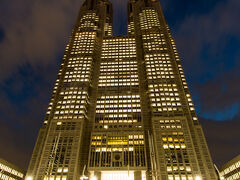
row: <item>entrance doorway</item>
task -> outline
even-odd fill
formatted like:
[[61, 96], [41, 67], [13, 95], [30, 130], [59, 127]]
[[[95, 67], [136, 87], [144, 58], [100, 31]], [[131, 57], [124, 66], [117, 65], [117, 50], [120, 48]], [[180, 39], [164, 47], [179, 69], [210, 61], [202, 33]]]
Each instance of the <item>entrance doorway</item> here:
[[102, 171], [101, 174], [101, 180], [134, 180], [134, 172], [132, 171], [128, 171], [130, 172], [126, 171]]

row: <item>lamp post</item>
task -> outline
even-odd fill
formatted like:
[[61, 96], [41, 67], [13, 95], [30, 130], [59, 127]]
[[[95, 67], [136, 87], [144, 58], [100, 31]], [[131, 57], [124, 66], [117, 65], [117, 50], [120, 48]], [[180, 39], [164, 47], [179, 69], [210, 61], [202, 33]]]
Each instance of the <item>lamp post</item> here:
[[83, 172], [82, 173], [82, 177], [81, 175], [80, 180], [84, 180], [88, 179], [88, 177], [84, 175], [85, 171], [86, 165], [84, 165]]

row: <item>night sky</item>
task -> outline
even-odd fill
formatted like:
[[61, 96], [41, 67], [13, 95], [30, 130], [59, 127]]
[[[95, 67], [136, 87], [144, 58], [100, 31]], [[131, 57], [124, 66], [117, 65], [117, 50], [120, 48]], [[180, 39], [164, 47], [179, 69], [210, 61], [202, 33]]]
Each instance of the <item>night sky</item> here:
[[[0, 157], [26, 170], [31, 156], [39, 128], [42, 124], [64, 50], [77, 16], [82, 0], [26, 0], [22, 1], [16, 0], [1, 0], [0, 11]], [[163, 10], [176, 43], [188, 83], [200, 121], [203, 127], [214, 163], [220, 166], [240, 153], [240, 0], [235, 0], [161, 0]], [[127, 0], [112, 0], [114, 8], [114, 34], [126, 34], [127, 14], [126, 10]]]

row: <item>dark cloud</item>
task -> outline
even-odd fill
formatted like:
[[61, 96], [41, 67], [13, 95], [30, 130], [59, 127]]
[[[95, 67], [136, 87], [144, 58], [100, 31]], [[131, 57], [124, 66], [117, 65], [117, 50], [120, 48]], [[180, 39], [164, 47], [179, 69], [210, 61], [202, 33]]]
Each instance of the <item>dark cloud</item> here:
[[233, 105], [236, 104], [240, 105], [240, 94], [239, 96], [240, 88], [239, 78], [240, 76], [240, 71], [239, 73], [240, 64], [239, 64], [229, 71], [222, 74], [220, 74], [214, 78], [210, 80], [209, 80], [203, 84], [200, 84], [196, 85], [197, 89], [196, 91], [200, 94], [200, 98], [201, 108], [200, 113], [203, 112], [213, 112], [224, 111], [224, 109]]
[[26, 137], [30, 135], [23, 133], [25, 132], [20, 131], [19, 133], [19, 130], [14, 128], [6, 122], [3, 123], [2, 118], [0, 121], [0, 129], [1, 133], [0, 140], [0, 146], [1, 146], [0, 150], [1, 158], [3, 158], [12, 163], [26, 170], [26, 166], [29, 162], [29, 155], [31, 152], [32, 146], [32, 142], [26, 141]]
[[[183, 62], [186, 66], [193, 67], [197, 65], [201, 68], [194, 69], [200, 74], [204, 70], [210, 71], [212, 69], [206, 68], [207, 63], [211, 65], [215, 62], [215, 68], [211, 71], [217, 72], [219, 67], [217, 65], [222, 61], [229, 61], [216, 58], [218, 54], [222, 54], [227, 42], [230, 37], [234, 37], [240, 40], [240, 24], [237, 23], [240, 16], [239, 7], [240, 9], [240, 2], [233, 0], [229, 0], [227, 1], [219, 2], [211, 11], [205, 14], [195, 15], [197, 14], [187, 16], [181, 23], [177, 29], [173, 29], [174, 34], [176, 37], [177, 45], [184, 60]], [[202, 53], [205, 53], [202, 51], [207, 51], [207, 57], [203, 57]]]
[[3, 28], [0, 27], [0, 44], [2, 40], [3, 42], [4, 36], [5, 38], [5, 33], [3, 29]]
[[[240, 101], [240, 96], [238, 92], [240, 91], [239, 81], [240, 73], [239, 69], [240, 51], [239, 47], [240, 41], [240, 26], [237, 22], [240, 17], [240, 2], [233, 0], [229, 0], [227, 1], [221, 1], [210, 11], [205, 13], [189, 15], [180, 23], [176, 29], [173, 29], [178, 49], [183, 60], [182, 61], [186, 71], [185, 72], [194, 93], [192, 94], [198, 95], [198, 99], [199, 115], [202, 116], [207, 113], [214, 114], [225, 111], [236, 111], [235, 116], [239, 110], [237, 107]], [[225, 112], [230, 115], [223, 119], [232, 118], [231, 112]], [[232, 106], [236, 105], [233, 110], [229, 110]]]
[[[37, 135], [39, 129], [42, 123], [49, 99], [55, 76], [56, 76], [56, 67], [43, 68], [45, 69], [40, 68], [37, 70], [32, 69], [28, 71], [32, 72], [31, 75], [27, 74], [24, 75], [19, 73], [15, 73], [16, 78], [12, 78], [10, 83], [5, 83], [3, 88], [0, 89], [0, 132], [1, 133], [0, 140], [0, 147], [5, 147], [0, 149], [0, 157], [1, 157], [25, 169], [26, 169], [29, 161]], [[39, 78], [40, 72], [44, 73], [40, 80], [39, 79], [36, 84], [35, 80]], [[26, 93], [29, 95], [22, 95], [22, 93]], [[47, 78], [44, 75], [49, 75]], [[8, 90], [6, 93], [4, 89]]]
[[218, 167], [220, 167], [224, 164], [238, 155], [239, 155], [240, 149], [240, 142], [239, 138], [240, 134], [239, 130], [240, 124], [240, 116], [239, 114], [237, 118], [236, 116], [233, 120], [229, 121], [217, 122], [213, 120], [201, 119], [200, 120], [201, 123], [208, 143], [208, 146], [214, 162]]
[[[3, 15], [1, 18], [0, 25], [3, 29], [5, 33], [5, 38], [0, 44], [0, 54], [1, 58], [0, 65], [1, 69], [0, 74], [1, 79], [8, 77], [11, 73], [15, 71], [24, 64], [28, 63], [34, 66], [40, 64], [47, 64], [55, 60], [60, 51], [62, 50], [67, 41], [76, 18], [71, 18], [77, 16], [78, 7], [80, 7], [81, 1], [77, 0], [72, 0], [68, 1], [62, 0], [40, 1], [40, 0], [33, 1], [27, 0], [23, 3], [16, 0], [7, 3], [7, 2], [4, 3], [9, 11], [3, 11]], [[5, 9], [2, 5], [0, 10]]]

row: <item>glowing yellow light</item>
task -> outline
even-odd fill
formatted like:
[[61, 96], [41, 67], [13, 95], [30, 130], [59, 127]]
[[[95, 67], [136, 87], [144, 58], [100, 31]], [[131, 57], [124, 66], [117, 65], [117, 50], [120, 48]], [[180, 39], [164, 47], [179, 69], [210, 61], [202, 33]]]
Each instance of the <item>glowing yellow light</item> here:
[[25, 179], [28, 180], [32, 180], [34, 179], [30, 176], [29, 176]]
[[93, 176], [93, 178], [92, 176], [90, 180], [97, 180], [96, 176]]
[[195, 180], [201, 180], [203, 179], [199, 176], [197, 176], [196, 175]]
[[88, 177], [84, 175], [80, 177], [80, 180], [84, 180], [88, 179]]

